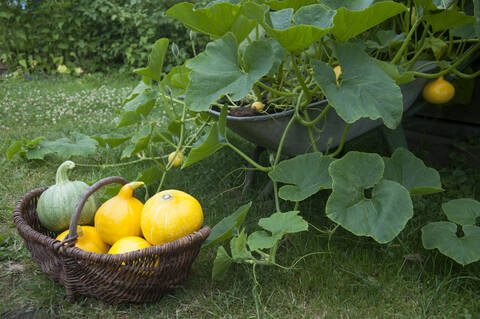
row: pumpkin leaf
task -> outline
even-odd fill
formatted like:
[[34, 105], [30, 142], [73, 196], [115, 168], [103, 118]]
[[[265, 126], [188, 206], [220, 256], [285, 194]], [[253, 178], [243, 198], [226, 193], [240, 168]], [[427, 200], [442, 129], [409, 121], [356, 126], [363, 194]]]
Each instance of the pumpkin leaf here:
[[153, 127], [153, 123], [152, 125], [148, 125], [141, 128], [130, 140], [131, 144], [126, 147], [123, 151], [121, 157], [123, 159], [133, 156], [146, 149], [150, 140], [152, 133]]
[[137, 181], [143, 181], [145, 185], [149, 186], [160, 180], [162, 178], [164, 171], [165, 173], [165, 169], [166, 168], [155, 165], [143, 171], [140, 175], [136, 180]]
[[256, 23], [246, 18], [241, 12], [241, 6], [226, 2], [217, 3], [205, 8], [194, 9], [194, 4], [184, 2], [175, 5], [166, 12], [167, 16], [174, 18], [182, 22], [186, 27], [198, 32], [210, 35], [213, 39], [222, 37], [231, 31], [239, 43], [247, 37], [251, 30], [255, 27]]
[[475, 200], [471, 198], [462, 198], [460, 199], [454, 199], [442, 204], [442, 210], [446, 215], [449, 221], [459, 224], [463, 226], [468, 225], [475, 225], [479, 216], [480, 218], [480, 202]]
[[15, 155], [22, 152], [22, 151], [25, 152], [26, 140], [27, 139], [19, 139], [21, 140], [17, 140], [10, 144], [6, 151], [6, 156], [8, 160], [12, 159], [14, 155]]
[[300, 8], [311, 4], [316, 4], [319, 2], [316, 0], [261, 0], [260, 2], [267, 5], [272, 9], [276, 11], [288, 8], [292, 8], [295, 12]]
[[335, 36], [335, 40], [344, 42], [369, 29], [398, 14], [407, 10], [407, 7], [400, 3], [389, 1], [374, 2], [374, 0], [362, 0], [360, 1], [327, 1], [326, 5], [330, 5], [332, 9], [336, 9], [336, 13], [333, 19], [333, 28], [330, 32]]
[[423, 161], [404, 148], [397, 148], [390, 158], [384, 157], [385, 167], [383, 178], [390, 180], [395, 181], [404, 186], [409, 191], [411, 195], [422, 195], [431, 194], [443, 191], [439, 174], [435, 169], [426, 167]]
[[384, 163], [381, 157], [377, 154], [373, 154], [357, 152], [349, 152], [342, 158], [333, 162], [329, 167], [329, 172], [332, 178], [332, 192], [327, 201], [326, 208], [326, 215], [333, 221], [358, 236], [368, 236], [380, 243], [387, 243], [396, 237], [405, 226], [407, 222], [413, 215], [413, 205], [408, 190], [396, 182], [383, 179]]
[[415, 80], [415, 77], [411, 71], [405, 71], [401, 69], [402, 68], [394, 64], [384, 61], [375, 59], [375, 61], [380, 68], [389, 76], [394, 80], [397, 85], [403, 84], [411, 82]]
[[347, 43], [333, 43], [334, 51], [341, 65], [343, 78], [342, 82], [338, 86], [332, 67], [325, 63], [317, 60], [312, 60], [312, 65], [314, 72], [314, 79], [323, 91], [330, 104], [341, 118], [348, 123], [353, 123], [361, 118], [369, 118], [373, 120], [380, 118], [386, 126], [392, 129], [396, 128], [401, 121], [403, 109], [403, 101], [401, 91], [399, 87], [377, 64], [374, 59], [370, 57], [355, 45]]
[[276, 182], [286, 183], [291, 185], [282, 186], [278, 192], [281, 199], [293, 201], [301, 201], [323, 189], [327, 189], [331, 188], [331, 178], [328, 172], [328, 167], [334, 159], [317, 152], [315, 153], [310, 153], [297, 156], [291, 159], [285, 160], [281, 162], [271, 171], [268, 174], [271, 179]]
[[290, 52], [300, 52], [307, 48], [316, 41], [320, 39], [329, 32], [332, 27], [332, 18], [335, 12], [321, 5], [315, 4], [300, 8], [293, 16], [294, 9], [290, 8], [284, 9], [279, 11], [270, 13], [267, 5], [261, 5], [248, 1], [243, 4], [243, 11], [248, 17], [257, 21], [265, 30], [268, 35], [280, 43], [283, 48]]
[[431, 14], [426, 15], [425, 18], [426, 21], [431, 24], [434, 33], [443, 30], [451, 29], [455, 27], [475, 22], [475, 17], [467, 15], [455, 9], [451, 9], [449, 10], [443, 10], [439, 12]]
[[165, 38], [163, 38], [156, 41], [153, 46], [152, 51], [149, 57], [149, 62], [147, 67], [134, 70], [134, 72], [143, 76], [149, 77], [157, 81], [160, 81], [165, 55], [168, 48], [169, 40]]
[[61, 138], [54, 141], [49, 141], [44, 139], [40, 140], [32, 147], [27, 151], [26, 155], [27, 159], [44, 159], [46, 155], [54, 154], [64, 159], [69, 159], [74, 156], [88, 156], [94, 154], [97, 149], [98, 142], [90, 137], [74, 131], [72, 134], [73, 139], [65, 138]]
[[205, 136], [197, 141], [192, 147], [191, 151], [189, 153], [187, 158], [184, 163], [182, 167], [183, 168], [187, 167], [209, 156], [214, 153], [225, 145], [226, 143], [224, 136], [220, 134], [218, 122], [215, 122], [211, 127], [209, 133]]
[[120, 145], [131, 138], [131, 136], [124, 136], [120, 134], [114, 133], [110, 134], [104, 134], [95, 136], [91, 136], [91, 139], [92, 138], [98, 142], [100, 146], [105, 147], [114, 148]]
[[244, 230], [242, 230], [239, 234], [231, 239], [230, 243], [230, 247], [233, 261], [237, 262], [241, 262], [245, 260], [249, 260], [254, 259], [254, 258], [250, 252], [247, 247], [247, 236]]
[[209, 109], [210, 105], [226, 94], [231, 94], [232, 100], [238, 100], [243, 98], [253, 86], [262, 76], [266, 75], [273, 65], [273, 49], [268, 41], [255, 41], [247, 46], [243, 59], [245, 72], [240, 68], [238, 57], [238, 47], [234, 35], [229, 32], [226, 36], [208, 44], [206, 50], [187, 62], [187, 67], [191, 69], [190, 78], [191, 82], [186, 91], [185, 102], [189, 109], [196, 111], [205, 111]]
[[284, 213], [280, 212], [272, 214], [270, 217], [259, 219], [258, 225], [264, 229], [271, 232], [274, 237], [281, 238], [285, 234], [291, 233], [295, 233], [308, 230], [308, 224], [302, 217], [298, 215], [300, 211], [290, 211]]
[[148, 116], [152, 109], [155, 104], [157, 95], [157, 91], [151, 89], [151, 87], [145, 87], [144, 86], [145, 90], [141, 92], [131, 99], [124, 105], [122, 114], [121, 114], [119, 122], [116, 127], [121, 127], [130, 125], [138, 122], [141, 120], [141, 116]]
[[228, 253], [223, 246], [220, 246], [217, 251], [217, 253], [216, 257], [214, 261], [212, 272], [212, 279], [215, 280], [222, 280], [224, 279], [229, 268], [233, 262], [233, 260], [228, 254]]
[[251, 251], [254, 251], [258, 249], [268, 249], [273, 247], [281, 238], [281, 236], [277, 236], [275, 237], [271, 235], [264, 231], [256, 231], [249, 235], [247, 241], [249, 247]]
[[202, 249], [205, 248], [217, 245], [217, 244], [230, 238], [233, 236], [233, 230], [236, 228], [240, 228], [250, 208], [251, 208], [252, 202], [251, 202], [240, 207], [232, 214], [224, 218], [212, 228], [210, 235], [207, 238], [202, 245]]
[[460, 237], [457, 236], [457, 225], [450, 222], [441, 221], [439, 222], [433, 222], [428, 224], [422, 228], [422, 238], [423, 246], [427, 249], [438, 249], [441, 253], [454, 260], [461, 265], [466, 265], [480, 260], [480, 227], [469, 225], [464, 225], [462, 228], [464, 236]]
[[[191, 70], [184, 65], [179, 65], [181, 66], [176, 66], [164, 77], [160, 83], [161, 86], [169, 88], [171, 92], [172, 96], [177, 97], [184, 93], [190, 82], [189, 77], [190, 71]], [[168, 91], [163, 93], [168, 94]]]
[[442, 40], [443, 39], [432, 37], [430, 37], [426, 39], [425, 44], [425, 48], [430, 48], [432, 51], [434, 55], [437, 60], [440, 60], [446, 51], [448, 47], [447, 43]]

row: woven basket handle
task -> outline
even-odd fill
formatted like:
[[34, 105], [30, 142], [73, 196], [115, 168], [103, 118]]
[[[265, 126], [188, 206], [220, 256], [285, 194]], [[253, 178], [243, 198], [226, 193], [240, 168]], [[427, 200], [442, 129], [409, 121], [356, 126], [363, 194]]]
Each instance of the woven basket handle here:
[[62, 242], [62, 245], [73, 246], [78, 238], [77, 229], [78, 221], [80, 217], [81, 212], [85, 204], [89, 197], [99, 189], [104, 186], [114, 183], [118, 183], [124, 185], [128, 183], [124, 178], [116, 176], [112, 176], [100, 180], [95, 183], [88, 188], [79, 200], [76, 205], [71, 220], [69, 228], [69, 232]]

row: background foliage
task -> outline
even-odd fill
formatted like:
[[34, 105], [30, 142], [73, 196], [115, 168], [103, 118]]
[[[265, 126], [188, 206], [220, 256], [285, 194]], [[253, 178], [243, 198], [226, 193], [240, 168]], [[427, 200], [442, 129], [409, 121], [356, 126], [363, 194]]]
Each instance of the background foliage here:
[[[165, 16], [165, 11], [180, 0], [154, 1], [126, 0], [91, 0], [79, 1], [33, 0], [21, 1], [5, 0], [0, 2], [0, 58], [12, 70], [19, 68], [26, 72], [50, 71], [60, 64], [65, 64], [70, 68], [79, 66], [89, 72], [113, 69], [130, 69], [147, 63], [149, 53], [156, 39], [167, 36], [175, 43], [174, 54], [169, 54], [165, 63], [168, 71], [170, 64], [175, 64], [191, 55], [192, 51], [191, 34], [177, 21]], [[205, 43], [204, 37], [198, 36], [196, 42]]]

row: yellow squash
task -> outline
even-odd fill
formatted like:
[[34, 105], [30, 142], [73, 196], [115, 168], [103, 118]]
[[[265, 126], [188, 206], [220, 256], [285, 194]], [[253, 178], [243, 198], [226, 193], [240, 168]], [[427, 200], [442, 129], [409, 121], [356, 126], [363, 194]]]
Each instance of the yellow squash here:
[[[109, 247], [100, 237], [93, 226], [78, 226], [77, 228], [78, 238], [75, 244], [75, 246], [83, 250], [91, 252], [100, 253], [107, 253]], [[56, 237], [57, 240], [62, 241], [66, 236], [69, 232], [69, 230], [66, 230]]]
[[455, 89], [453, 85], [448, 81], [444, 80], [443, 76], [440, 77], [433, 81], [427, 83], [423, 89], [422, 94], [426, 101], [433, 104], [443, 104], [448, 102], [454, 97], [455, 93]]
[[172, 167], [176, 167], [180, 166], [183, 162], [183, 155], [179, 150], [177, 153], [175, 152], [170, 153], [168, 157], [168, 162], [172, 164], [171, 165]]
[[149, 243], [143, 238], [136, 236], [128, 236], [130, 237], [125, 237], [121, 239], [114, 243], [108, 252], [110, 254], [120, 254], [141, 249], [146, 248], [151, 246], [151, 244]]
[[184, 192], [177, 190], [166, 190], [156, 194], [147, 201], [142, 212], [141, 221], [141, 228], [144, 236], [147, 241], [154, 245], [164, 244], [175, 240], [198, 230], [203, 225], [203, 212], [200, 203], [192, 196]]
[[95, 215], [95, 227], [102, 240], [111, 245], [120, 239], [129, 236], [141, 236], [140, 219], [141, 213], [143, 208], [143, 204], [133, 196], [133, 190], [143, 184], [143, 182], [133, 182], [123, 186], [117, 195], [111, 198], [101, 205]]

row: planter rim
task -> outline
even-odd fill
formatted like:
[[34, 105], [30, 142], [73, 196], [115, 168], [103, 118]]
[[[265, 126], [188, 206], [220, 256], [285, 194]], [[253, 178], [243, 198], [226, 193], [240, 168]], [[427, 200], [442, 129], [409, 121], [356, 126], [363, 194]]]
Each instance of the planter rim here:
[[[258, 121], [265, 121], [273, 119], [278, 118], [289, 116], [294, 113], [295, 109], [289, 109], [284, 111], [276, 113], [266, 115], [244, 116], [235, 116], [227, 115], [227, 119], [230, 121], [236, 121], [240, 122], [245, 121], [251, 122]], [[327, 104], [328, 102], [327, 99], [311, 103], [307, 107], [313, 108], [317, 108]], [[219, 118], [220, 112], [210, 109], [209, 112], [215, 116]]]

